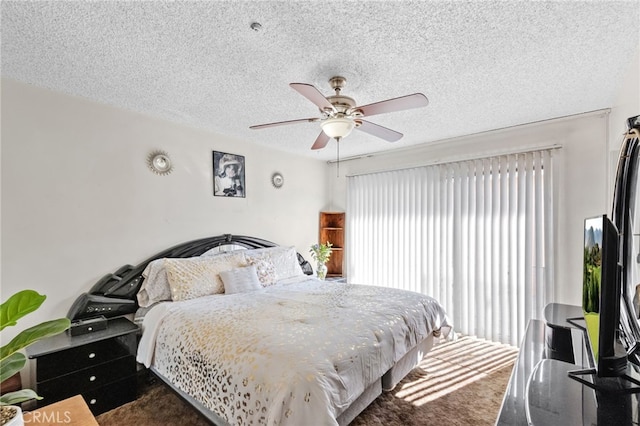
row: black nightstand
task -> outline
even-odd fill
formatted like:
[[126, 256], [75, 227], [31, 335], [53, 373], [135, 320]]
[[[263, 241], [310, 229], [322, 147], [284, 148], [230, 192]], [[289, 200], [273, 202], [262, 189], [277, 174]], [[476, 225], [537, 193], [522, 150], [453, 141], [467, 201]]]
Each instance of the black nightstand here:
[[137, 383], [135, 354], [139, 327], [125, 318], [116, 318], [108, 321], [107, 329], [76, 336], [72, 336], [67, 332], [39, 341], [26, 348], [26, 352], [31, 364], [31, 386], [43, 399], [37, 402], [38, 408], [75, 395], [81, 394], [95, 416], [137, 398]]

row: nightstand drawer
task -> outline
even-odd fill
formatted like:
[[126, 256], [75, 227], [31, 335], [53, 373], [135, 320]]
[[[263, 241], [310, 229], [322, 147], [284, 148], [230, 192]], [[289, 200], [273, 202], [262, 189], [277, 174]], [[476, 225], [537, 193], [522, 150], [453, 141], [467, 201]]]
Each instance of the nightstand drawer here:
[[136, 364], [133, 355], [128, 355], [117, 360], [81, 370], [76, 372], [38, 383], [37, 387], [38, 393], [46, 399], [61, 399], [101, 387], [136, 374]]
[[137, 378], [135, 375], [126, 379], [118, 381], [94, 390], [82, 393], [82, 395], [93, 414], [97, 415], [117, 407], [131, 401], [135, 400], [137, 396]]
[[114, 339], [107, 339], [77, 347], [45, 355], [38, 358], [36, 382], [41, 382], [86, 368], [94, 366], [119, 358], [129, 355], [127, 349]]

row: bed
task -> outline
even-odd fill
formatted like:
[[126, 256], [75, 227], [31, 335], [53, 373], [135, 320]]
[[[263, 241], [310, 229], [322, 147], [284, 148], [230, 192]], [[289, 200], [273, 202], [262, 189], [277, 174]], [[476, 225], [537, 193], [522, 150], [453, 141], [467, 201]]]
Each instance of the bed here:
[[318, 280], [312, 276], [310, 265], [291, 247], [281, 247], [267, 241], [252, 238], [252, 245], [243, 244], [243, 238], [226, 235], [214, 244], [203, 244], [196, 250], [162, 252], [135, 268], [138, 285], [135, 295], [139, 308], [135, 314], [143, 329], [136, 359], [214, 424], [319, 425], [347, 425], [384, 390], [390, 390], [418, 363], [438, 338], [444, 337], [452, 330], [443, 308], [436, 300], [421, 294], [389, 288]]

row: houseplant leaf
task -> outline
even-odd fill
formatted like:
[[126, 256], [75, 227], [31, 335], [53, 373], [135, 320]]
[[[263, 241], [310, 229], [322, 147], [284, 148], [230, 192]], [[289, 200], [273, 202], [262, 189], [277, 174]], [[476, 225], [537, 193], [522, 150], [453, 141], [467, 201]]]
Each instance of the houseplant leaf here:
[[24, 366], [26, 362], [26, 358], [23, 354], [18, 352], [19, 353], [15, 353], [0, 361], [0, 383], [3, 382], [21, 370]]
[[4, 359], [15, 352], [42, 338], [58, 334], [70, 327], [70, 321], [66, 318], [61, 318], [55, 320], [47, 321], [22, 331], [7, 344], [0, 348], [0, 360]]
[[[17, 335], [7, 344], [0, 348], [0, 382], [5, 380], [21, 370], [26, 365], [26, 357], [18, 351], [40, 339], [60, 333], [70, 327], [70, 320], [66, 318], [61, 318], [55, 320], [44, 322], [24, 330]], [[5, 302], [0, 305], [0, 330], [10, 326], [15, 326], [20, 318], [38, 309], [47, 297], [32, 290], [22, 290], [12, 296]], [[10, 392], [0, 396], [0, 405], [11, 405], [34, 399], [42, 399], [33, 390], [23, 389], [15, 392]]]
[[8, 326], [12, 326], [16, 325], [17, 320], [39, 308], [46, 298], [46, 296], [40, 294], [33, 290], [23, 290], [13, 295], [5, 302], [0, 305], [0, 330], [1, 330]]
[[29, 389], [25, 389], [17, 391], [6, 393], [0, 397], [0, 405], [15, 405], [28, 400], [33, 399], [41, 400], [43, 398], [36, 394], [33, 390]]

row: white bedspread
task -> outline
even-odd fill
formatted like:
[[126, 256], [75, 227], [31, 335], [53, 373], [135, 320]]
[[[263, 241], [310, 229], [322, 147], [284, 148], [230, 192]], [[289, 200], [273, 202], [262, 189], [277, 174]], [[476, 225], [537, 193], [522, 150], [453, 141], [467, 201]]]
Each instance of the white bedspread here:
[[157, 371], [179, 388], [191, 395], [231, 424], [304, 425], [335, 425], [337, 416], [351, 404], [365, 388], [378, 379], [410, 349], [436, 329], [448, 334], [450, 328], [444, 310], [435, 299], [417, 293], [387, 288], [326, 282], [307, 277], [303, 281], [287, 285], [279, 285], [248, 293], [209, 296], [181, 302], [166, 302], [152, 309], [144, 318], [142, 339], [139, 346], [138, 361], [155, 367]]

